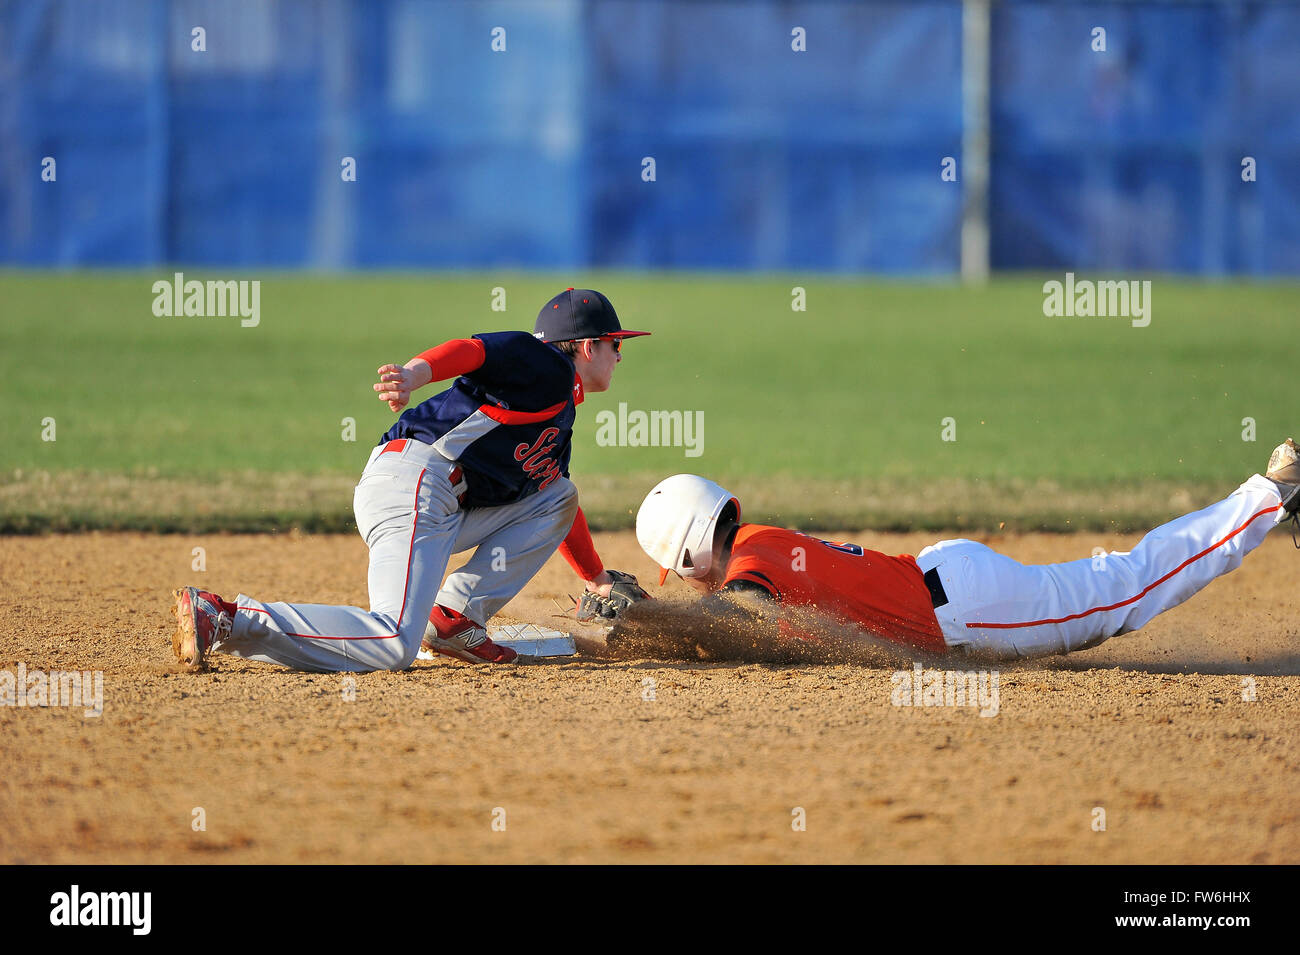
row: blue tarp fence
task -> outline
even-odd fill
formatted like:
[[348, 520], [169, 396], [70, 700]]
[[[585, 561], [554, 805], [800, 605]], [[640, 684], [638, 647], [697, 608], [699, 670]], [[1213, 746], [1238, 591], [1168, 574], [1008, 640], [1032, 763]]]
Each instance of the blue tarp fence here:
[[[0, 264], [15, 266], [127, 266], [163, 263], [326, 268], [574, 267], [832, 270], [945, 275], [959, 269], [963, 184], [942, 179], [943, 157], [962, 158], [962, 6], [958, 0], [881, 3], [600, 0], [445, 2], [418, 0], [0, 0]], [[1130, 268], [1206, 274], [1300, 274], [1300, 6], [1288, 3], [1035, 3], [995, 2], [991, 22], [991, 260], [994, 268]], [[343, 178], [345, 158], [355, 161], [355, 182]], [[1094, 50], [1097, 27], [1105, 29], [1106, 50]], [[1247, 156], [1255, 179], [1242, 180]]]

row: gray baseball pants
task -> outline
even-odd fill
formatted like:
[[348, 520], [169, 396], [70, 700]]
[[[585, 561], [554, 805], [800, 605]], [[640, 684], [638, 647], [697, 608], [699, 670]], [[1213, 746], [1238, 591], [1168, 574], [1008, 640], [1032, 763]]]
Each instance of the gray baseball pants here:
[[1137, 630], [1161, 613], [1184, 602], [1215, 579], [1239, 567], [1245, 555], [1261, 545], [1270, 529], [1286, 518], [1278, 487], [1262, 475], [1254, 475], [1224, 500], [1174, 520], [1146, 534], [1131, 552], [1111, 552], [1070, 562], [1045, 565], [1023, 565], [975, 541], [960, 539], [939, 542], [916, 555], [922, 572], [936, 568], [950, 602], [935, 611], [948, 646], [963, 652], [1008, 659], [1066, 653], [1094, 646], [1111, 637]]
[[[454, 464], [427, 444], [408, 439], [402, 450], [388, 451], [381, 445], [373, 450], [353, 497], [357, 527], [369, 549], [369, 611], [355, 607], [262, 602], [240, 593], [231, 633], [211, 650], [303, 670], [334, 672], [407, 668], [415, 659], [435, 602], [483, 625], [523, 588], [553, 553], [571, 528], [578, 506], [576, 487], [564, 477], [515, 504], [462, 510], [449, 477]], [[463, 568], [442, 580], [451, 554], [478, 548]]]

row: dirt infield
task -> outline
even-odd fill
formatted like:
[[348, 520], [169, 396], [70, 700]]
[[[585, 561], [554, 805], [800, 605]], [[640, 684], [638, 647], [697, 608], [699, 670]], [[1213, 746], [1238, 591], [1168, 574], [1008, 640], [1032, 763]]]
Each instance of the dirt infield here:
[[[344, 677], [296, 673], [222, 656], [209, 674], [182, 673], [171, 662], [168, 590], [185, 582], [273, 599], [365, 605], [366, 549], [356, 536], [163, 536], [104, 534], [0, 539], [0, 671], [102, 670], [103, 713], [87, 716], [83, 707], [0, 706], [6, 765], [0, 784], [0, 862], [941, 862], [1293, 863], [1300, 861], [1300, 762], [1295, 759], [1300, 699], [1300, 555], [1279, 531], [1236, 572], [1142, 631], [1069, 658], [1000, 669], [997, 714], [984, 718], [973, 708], [892, 706], [894, 665], [790, 665], [578, 657], [566, 662], [507, 667], [420, 663], [410, 672], [357, 675], [352, 700]], [[1099, 546], [1126, 550], [1137, 538], [1082, 535], [981, 538], [1024, 562], [1075, 559]], [[502, 617], [554, 624], [555, 600], [577, 591], [570, 571], [557, 557]], [[607, 564], [650, 575], [629, 534], [596, 535]], [[888, 552], [916, 552], [931, 536], [838, 534]], [[205, 550], [206, 572], [191, 570], [196, 546]]]

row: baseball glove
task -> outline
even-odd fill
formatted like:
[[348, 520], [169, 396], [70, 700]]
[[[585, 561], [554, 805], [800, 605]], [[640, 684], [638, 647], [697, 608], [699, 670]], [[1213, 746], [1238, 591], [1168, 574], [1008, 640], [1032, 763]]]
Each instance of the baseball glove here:
[[615, 570], [607, 570], [613, 582], [609, 597], [602, 597], [597, 593], [588, 591], [584, 593], [578, 603], [576, 617], [579, 622], [588, 622], [600, 618], [614, 620], [635, 603], [647, 599], [651, 599], [649, 594], [639, 585], [634, 575]]

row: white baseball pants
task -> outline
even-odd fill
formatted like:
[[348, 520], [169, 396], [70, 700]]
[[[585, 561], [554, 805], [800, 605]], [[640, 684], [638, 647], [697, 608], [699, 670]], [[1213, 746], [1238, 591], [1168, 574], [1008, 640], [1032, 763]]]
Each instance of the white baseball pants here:
[[[462, 511], [448, 477], [453, 464], [425, 444], [410, 439], [399, 452], [375, 448], [354, 493], [354, 511], [359, 532], [369, 547], [369, 612], [356, 607], [262, 602], [240, 593], [230, 636], [212, 647], [213, 651], [315, 671], [363, 671], [406, 668], [415, 660], [435, 601], [483, 625], [524, 587], [556, 549], [572, 526], [578, 505], [576, 488], [564, 477], [515, 504]], [[475, 553], [461, 570], [442, 580], [451, 554], [477, 547]]]
[[1006, 659], [1065, 653], [1094, 646], [1111, 637], [1139, 629], [1158, 614], [1184, 602], [1214, 579], [1237, 568], [1245, 555], [1262, 543], [1268, 531], [1287, 516], [1282, 510], [1280, 492], [1270, 480], [1255, 474], [1224, 500], [1150, 531], [1131, 552], [1116, 552], [1059, 564], [1027, 566], [971, 540], [946, 540], [926, 548], [916, 558], [922, 573], [936, 567], [949, 602], [935, 611], [949, 649]]

